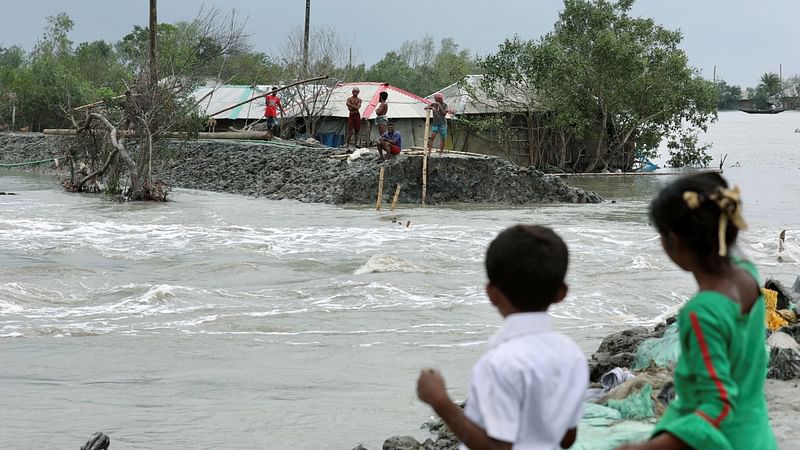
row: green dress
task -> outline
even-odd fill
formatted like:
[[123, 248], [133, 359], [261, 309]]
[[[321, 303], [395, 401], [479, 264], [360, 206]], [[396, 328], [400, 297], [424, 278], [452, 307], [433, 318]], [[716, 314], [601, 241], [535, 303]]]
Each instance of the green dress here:
[[[654, 434], [669, 432], [696, 450], [734, 449], [739, 450], [775, 450], [777, 445], [769, 423], [764, 388], [768, 359], [765, 344], [765, 309], [763, 296], [759, 296], [748, 314], [742, 314], [739, 304], [717, 291], [699, 291], [681, 310], [678, 317], [681, 351], [675, 372], [676, 400], [671, 403], [656, 427]], [[749, 272], [758, 283], [758, 274], [752, 263], [734, 258], [733, 263]]]

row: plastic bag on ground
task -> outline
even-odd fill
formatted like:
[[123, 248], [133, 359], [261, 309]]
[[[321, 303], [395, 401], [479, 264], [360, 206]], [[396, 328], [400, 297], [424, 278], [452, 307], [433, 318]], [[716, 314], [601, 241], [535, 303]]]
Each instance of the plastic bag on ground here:
[[778, 301], [778, 292], [770, 289], [762, 288], [762, 292], [765, 302], [767, 327], [771, 332], [789, 324], [789, 322], [777, 313]]

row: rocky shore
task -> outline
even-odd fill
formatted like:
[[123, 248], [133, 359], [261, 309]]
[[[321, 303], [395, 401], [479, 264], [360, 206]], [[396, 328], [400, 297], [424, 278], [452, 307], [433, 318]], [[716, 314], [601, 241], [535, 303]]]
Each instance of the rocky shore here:
[[[653, 328], [638, 327], [613, 333], [603, 339], [597, 350], [589, 359], [591, 387], [587, 393], [584, 417], [579, 427], [578, 440], [571, 448], [575, 450], [611, 450], [625, 442], [639, 442], [647, 440], [656, 421], [674, 397], [673, 370], [680, 350], [675, 319], [671, 318]], [[768, 332], [766, 343], [770, 351], [770, 357], [765, 390], [771, 424], [781, 450], [800, 450], [800, 400], [800, 325], [796, 315], [788, 315], [794, 318]], [[459, 442], [440, 419], [422, 424], [432, 435], [422, 443], [410, 436], [392, 436], [383, 443], [382, 450], [456, 450]], [[767, 280], [766, 286], [777, 295], [777, 305], [772, 307], [767, 300], [767, 315], [785, 311], [796, 311], [800, 304], [800, 276], [791, 289], [774, 280]], [[352, 450], [374, 450], [359, 445]], [[770, 296], [765, 290], [765, 299]]]
[[[401, 186], [399, 204], [421, 204], [423, 157], [403, 155], [382, 163], [375, 152], [346, 156], [343, 150], [294, 141], [258, 141], [198, 140], [183, 143], [165, 142], [166, 157], [162, 166], [155, 169], [161, 178], [171, 186], [283, 199], [336, 204], [375, 204], [381, 167], [385, 168], [383, 202], [390, 203], [397, 185]], [[466, 203], [505, 204], [515, 205], [558, 202], [577, 203], [598, 203], [603, 200], [599, 195], [566, 185], [560, 178], [531, 169], [517, 166], [494, 157], [469, 157], [447, 154], [443, 157], [433, 156], [428, 159], [427, 204]], [[75, 138], [31, 133], [21, 134], [0, 133], [0, 165], [53, 158], [62, 158], [66, 148], [73, 144]]]

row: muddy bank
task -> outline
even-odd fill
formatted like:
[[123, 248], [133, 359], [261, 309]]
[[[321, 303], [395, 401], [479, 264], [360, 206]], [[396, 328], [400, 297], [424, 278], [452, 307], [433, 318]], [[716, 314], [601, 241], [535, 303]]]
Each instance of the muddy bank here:
[[[163, 165], [157, 169], [160, 177], [172, 186], [266, 197], [272, 199], [292, 199], [305, 202], [375, 204], [377, 194], [379, 167], [384, 166], [384, 203], [390, 203], [397, 184], [401, 186], [399, 203], [421, 203], [422, 181], [422, 157], [402, 155], [388, 162], [380, 162], [375, 152], [352, 160], [331, 157], [342, 150], [293, 142], [258, 142], [202, 140], [183, 144], [165, 143], [166, 158]], [[515, 205], [558, 202], [579, 203], [597, 203], [603, 201], [599, 195], [566, 185], [561, 179], [533, 170], [516, 166], [496, 158], [469, 158], [451, 155], [428, 158], [427, 204], [460, 203], [494, 203]], [[74, 143], [74, 138], [36, 134], [0, 134], [0, 164], [62, 157], [66, 148]]]

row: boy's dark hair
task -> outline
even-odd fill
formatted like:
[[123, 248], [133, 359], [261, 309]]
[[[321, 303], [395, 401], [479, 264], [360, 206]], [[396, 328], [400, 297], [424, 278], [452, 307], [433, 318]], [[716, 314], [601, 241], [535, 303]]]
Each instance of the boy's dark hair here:
[[[719, 255], [720, 247], [719, 226], [720, 216], [723, 212], [714, 198], [723, 189], [728, 189], [728, 183], [717, 173], [701, 173], [683, 177], [665, 186], [651, 203], [649, 213], [651, 222], [662, 236], [669, 240], [669, 234], [673, 233], [686, 243], [697, 263], [702, 264], [705, 269], [712, 273], [719, 273], [730, 264], [728, 257]], [[724, 238], [727, 248], [735, 243], [739, 229], [729, 217], [727, 223]], [[692, 209], [684, 196], [685, 192], [696, 192], [700, 204]]]
[[379, 99], [380, 101], [384, 101], [388, 99], [388, 93], [384, 91], [379, 94]]
[[544, 226], [532, 225], [516, 225], [501, 232], [491, 243], [488, 248], [485, 262], [487, 274], [490, 282], [502, 291], [512, 304], [518, 309], [525, 312], [544, 311], [557, 299], [559, 290], [563, 287], [568, 264], [568, 250], [564, 241], [552, 230]]

